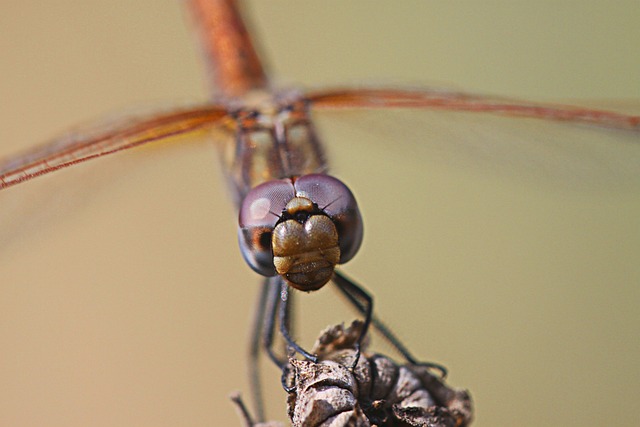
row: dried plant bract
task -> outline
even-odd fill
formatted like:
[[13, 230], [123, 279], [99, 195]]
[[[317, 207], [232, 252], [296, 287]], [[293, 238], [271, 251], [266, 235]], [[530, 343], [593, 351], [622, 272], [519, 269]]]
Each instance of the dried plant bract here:
[[399, 365], [386, 356], [364, 353], [359, 358], [357, 364], [353, 366], [357, 354], [356, 344], [361, 326], [359, 321], [346, 328], [341, 325], [331, 327], [324, 331], [312, 350], [319, 356], [319, 363], [314, 363], [306, 360], [290, 359], [291, 369], [288, 378], [292, 386], [289, 398], [289, 417], [295, 427], [392, 426], [405, 427], [416, 426], [443, 427], [462, 427], [471, 424], [473, 411], [471, 399], [468, 391], [448, 387], [442, 379], [432, 373], [425, 367], [417, 365]]

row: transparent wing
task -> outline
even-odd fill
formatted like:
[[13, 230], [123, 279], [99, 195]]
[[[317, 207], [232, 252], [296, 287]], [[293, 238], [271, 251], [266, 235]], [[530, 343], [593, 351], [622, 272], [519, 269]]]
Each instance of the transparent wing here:
[[[540, 104], [470, 95], [439, 90], [372, 89], [370, 88], [329, 90], [309, 93], [308, 98], [313, 103], [314, 117], [327, 126], [341, 126], [350, 132], [339, 141], [332, 141], [336, 146], [329, 153], [339, 151], [337, 145], [356, 145], [362, 149], [382, 140], [391, 145], [394, 151], [409, 153], [408, 164], [418, 158], [428, 167], [440, 167], [465, 173], [474, 170], [510, 181], [515, 180], [532, 183], [538, 186], [607, 189], [640, 185], [640, 116], [625, 111]], [[339, 155], [331, 158], [339, 162], [344, 158]], [[333, 163], [340, 172], [340, 164]]]
[[317, 109], [358, 108], [405, 108], [481, 112], [564, 121], [583, 122], [605, 126], [640, 130], [640, 116], [623, 114], [608, 111], [559, 105], [545, 105], [503, 98], [494, 98], [438, 89], [399, 89], [369, 88], [364, 87], [351, 89], [322, 90], [308, 93], [307, 97]]
[[[523, 190], [532, 186], [550, 191], [562, 187], [566, 190], [605, 191], [627, 189], [640, 191], [640, 131], [596, 126], [572, 122], [548, 120], [532, 120], [531, 118], [446, 110], [406, 109], [357, 109], [318, 110], [313, 113], [321, 134], [327, 142], [331, 168], [340, 176], [348, 175], [355, 169], [365, 169], [367, 176], [385, 175], [390, 166], [383, 163], [370, 162], [371, 158], [384, 157], [384, 152], [394, 153], [394, 162], [400, 161], [408, 168], [414, 166], [455, 172], [461, 176], [477, 175], [526, 185]], [[402, 186], [421, 185], [411, 181], [406, 175], [394, 176], [392, 180]]]
[[78, 129], [15, 157], [0, 161], [0, 189], [5, 188], [44, 174], [88, 160], [169, 137], [181, 135], [197, 131], [203, 131], [219, 125], [226, 114], [226, 109], [219, 105], [207, 105], [194, 108], [187, 108], [163, 113], [147, 114], [114, 119]]

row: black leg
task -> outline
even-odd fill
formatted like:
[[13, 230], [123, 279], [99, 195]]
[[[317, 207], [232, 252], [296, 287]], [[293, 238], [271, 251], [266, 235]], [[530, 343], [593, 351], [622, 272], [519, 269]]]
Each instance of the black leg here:
[[317, 357], [303, 349], [292, 339], [290, 331], [292, 327], [290, 316], [293, 305], [293, 295], [289, 294], [288, 286], [281, 277], [276, 276], [265, 279], [259, 302], [258, 312], [258, 319], [262, 319], [262, 324], [254, 324], [254, 332], [251, 344], [251, 362], [254, 367], [251, 376], [251, 384], [254, 389], [254, 398], [256, 402], [256, 410], [261, 420], [263, 416], [262, 397], [260, 385], [257, 359], [262, 337], [262, 347], [272, 361], [282, 372], [281, 381], [284, 389], [290, 392], [292, 388], [287, 383], [289, 365], [287, 357], [278, 355], [274, 350], [276, 323], [279, 323], [281, 333], [288, 347], [301, 354], [310, 361], [317, 361]]
[[285, 357], [279, 356], [274, 350], [274, 340], [275, 328], [279, 311], [279, 306], [283, 305], [280, 299], [281, 287], [282, 280], [279, 276], [276, 276], [265, 279], [265, 284], [268, 289], [265, 304], [263, 330], [263, 347], [270, 358], [281, 370], [288, 362]]
[[[430, 362], [420, 362], [414, 357], [408, 349], [386, 325], [377, 317], [371, 314], [371, 305], [367, 305], [359, 300], [365, 295], [371, 298], [360, 286], [339, 272], [335, 270], [333, 280], [338, 286], [338, 288], [347, 298], [359, 312], [365, 315], [365, 326], [362, 333], [366, 333], [367, 317], [380, 333], [406, 360], [409, 364], [424, 366], [438, 370], [441, 374], [443, 378], [446, 377], [447, 369], [443, 366], [439, 364]], [[360, 339], [364, 338], [361, 335]]]
[[254, 409], [258, 422], [264, 421], [264, 406], [261, 379], [260, 374], [259, 355], [262, 339], [265, 334], [264, 326], [265, 324], [265, 316], [269, 294], [269, 280], [265, 279], [260, 290], [256, 307], [255, 307], [249, 353], [249, 380]]
[[280, 306], [279, 310], [280, 324], [280, 330], [288, 346], [292, 348], [310, 361], [317, 362], [317, 357], [314, 355], [306, 351], [295, 342], [290, 335], [289, 328], [289, 309], [288, 305], [289, 301], [289, 287], [283, 280], [280, 287]]
[[373, 316], [373, 299], [370, 294], [354, 282], [346, 278], [336, 271], [335, 270], [333, 279], [338, 288], [357, 309], [365, 317], [361, 331], [357, 341], [356, 356], [352, 367], [355, 367], [360, 357], [360, 347], [363, 340], [367, 333], [372, 320], [376, 320]]
[[260, 291], [253, 324], [250, 344], [249, 359], [249, 379], [256, 417], [258, 422], [264, 421], [264, 403], [260, 373], [260, 364], [259, 362], [260, 350], [264, 350], [269, 357], [281, 370], [289, 363], [274, 351], [274, 335], [280, 297], [280, 281], [278, 277], [265, 278]]

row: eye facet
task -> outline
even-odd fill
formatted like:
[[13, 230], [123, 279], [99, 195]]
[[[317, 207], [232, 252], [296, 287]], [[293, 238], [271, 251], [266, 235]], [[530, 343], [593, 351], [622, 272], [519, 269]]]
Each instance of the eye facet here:
[[271, 242], [273, 230], [281, 215], [286, 205], [295, 195], [293, 183], [288, 179], [266, 182], [252, 189], [243, 200], [239, 213], [239, 225], [238, 238], [241, 251], [245, 260], [253, 270], [264, 276], [273, 276], [277, 274], [273, 262], [272, 246]]
[[356, 254], [362, 242], [363, 234], [363, 224], [356, 200], [347, 186], [339, 180], [328, 175], [318, 174], [310, 174], [298, 178], [294, 183], [297, 196], [309, 198], [333, 221], [337, 228], [340, 251], [340, 264], [347, 262]]

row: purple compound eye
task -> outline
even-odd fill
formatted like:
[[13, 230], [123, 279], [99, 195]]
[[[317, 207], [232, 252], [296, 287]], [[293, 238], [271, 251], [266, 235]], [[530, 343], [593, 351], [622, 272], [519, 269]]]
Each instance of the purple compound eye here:
[[295, 191], [291, 179], [284, 179], [266, 182], [253, 188], [244, 199], [240, 208], [238, 236], [241, 252], [245, 260], [253, 270], [264, 276], [275, 276], [277, 273], [273, 264], [272, 237], [273, 230], [288, 202], [295, 197]]
[[363, 224], [356, 200], [347, 186], [339, 180], [328, 175], [318, 174], [309, 174], [301, 177], [294, 182], [296, 196], [309, 198], [333, 221], [337, 229], [340, 251], [340, 264], [347, 262], [356, 254], [362, 242], [363, 234]]
[[253, 188], [243, 200], [239, 215], [239, 244], [244, 258], [253, 270], [264, 276], [280, 275], [293, 287], [306, 291], [317, 290], [331, 279], [336, 264], [343, 263], [351, 259], [360, 247], [363, 231], [362, 222], [358, 208], [352, 193], [342, 182], [330, 176], [319, 174], [313, 174], [295, 178], [270, 181]]

